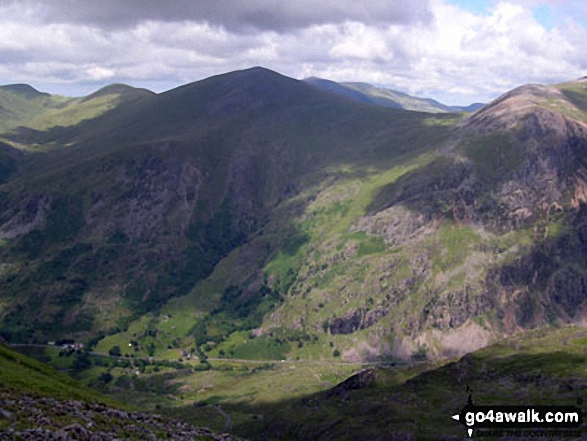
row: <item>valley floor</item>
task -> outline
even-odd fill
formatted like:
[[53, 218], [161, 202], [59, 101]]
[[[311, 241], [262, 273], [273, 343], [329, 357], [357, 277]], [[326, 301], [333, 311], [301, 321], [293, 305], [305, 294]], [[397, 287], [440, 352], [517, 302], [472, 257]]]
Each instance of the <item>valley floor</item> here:
[[[392, 366], [355, 366], [344, 363], [296, 360], [208, 360], [206, 370], [196, 370], [203, 364], [196, 360], [166, 367], [161, 359], [142, 365], [140, 359], [121, 357], [129, 365], [117, 366], [116, 357], [90, 355], [91, 364], [82, 369], [73, 368], [80, 354], [52, 358], [85, 383], [127, 403], [219, 432], [229, 431], [249, 439], [399, 439], [441, 439], [436, 436], [441, 432], [446, 440], [462, 439], [466, 429], [450, 418], [464, 407], [471, 393], [477, 405], [574, 405], [586, 411], [585, 394], [587, 390], [587, 328], [570, 327], [535, 330], [504, 340], [457, 360], [439, 360]], [[35, 352], [38, 357], [47, 357], [51, 348], [28, 348], [26, 352]], [[482, 429], [475, 438], [484, 439]]]

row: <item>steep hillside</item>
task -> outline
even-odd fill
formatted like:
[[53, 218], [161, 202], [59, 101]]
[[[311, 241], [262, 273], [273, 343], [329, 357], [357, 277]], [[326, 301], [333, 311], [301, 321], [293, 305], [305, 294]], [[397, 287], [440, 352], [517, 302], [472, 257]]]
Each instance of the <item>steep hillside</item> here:
[[[264, 264], [266, 299], [258, 304], [252, 293], [260, 285], [247, 279], [257, 266], [251, 261], [266, 239], [257, 236], [221, 262], [207, 282], [197, 286], [190, 296], [170, 303], [164, 310], [178, 322], [193, 322], [195, 316], [185, 305], [195, 305], [198, 325], [184, 332], [169, 332], [163, 318], [151, 317], [149, 324], [160, 329], [160, 344], [194, 337], [197, 343], [220, 342], [218, 347], [203, 346], [211, 356], [247, 353], [248, 342], [225, 336], [242, 328], [227, 320], [225, 303], [232, 303], [228, 312], [250, 318], [253, 311], [282, 303], [276, 310], [243, 325], [244, 329], [263, 323], [253, 332], [260, 344], [269, 344], [278, 334], [295, 343], [284, 351], [290, 357], [335, 359], [334, 353], [349, 362], [460, 355], [488, 344], [493, 338], [546, 324], [585, 323], [584, 262], [584, 208], [582, 159], [585, 155], [582, 110], [566, 97], [564, 90], [582, 90], [580, 82], [557, 87], [523, 88], [506, 95], [452, 129], [451, 138], [425, 154], [397, 161], [395, 165], [358, 174], [349, 167], [333, 179], [305, 190], [279, 210], [293, 220], [294, 232]], [[282, 232], [278, 211], [264, 229], [265, 235]], [[222, 303], [209, 303], [216, 293], [222, 293]], [[105, 339], [103, 343], [105, 349], [116, 339]], [[438, 124], [450, 123], [450, 119], [434, 121]]]
[[[14, 341], [45, 340], [64, 332], [93, 334], [125, 326], [129, 318], [159, 308], [168, 298], [188, 294], [199, 280], [209, 276], [221, 258], [256, 234], [273, 218], [274, 232], [259, 240], [255, 260], [262, 263], [296, 229], [277, 207], [310, 186], [336, 176], [339, 168], [351, 164], [358, 172], [375, 164], [381, 168], [400, 156], [411, 157], [447, 135], [447, 127], [428, 123], [427, 116], [361, 105], [317, 90], [303, 83], [261, 68], [257, 68], [214, 77], [157, 95], [138, 91], [131, 94], [97, 93], [75, 104], [82, 107], [106, 98], [110, 106], [87, 119], [80, 116], [75, 123], [36, 125], [5, 131], [2, 136], [8, 148], [24, 153], [0, 191], [0, 228], [3, 288], [3, 334]], [[264, 297], [262, 267], [245, 276]], [[49, 111], [38, 115], [36, 121], [54, 121]], [[217, 302], [223, 294], [213, 293]], [[35, 317], [35, 328], [28, 326]]]

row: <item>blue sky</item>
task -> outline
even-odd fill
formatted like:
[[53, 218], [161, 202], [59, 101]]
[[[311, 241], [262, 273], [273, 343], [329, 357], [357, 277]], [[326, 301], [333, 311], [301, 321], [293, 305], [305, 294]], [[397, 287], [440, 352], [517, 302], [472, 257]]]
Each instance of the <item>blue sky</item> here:
[[[537, 0], [533, 1], [511, 2], [521, 4], [531, 10], [534, 17], [546, 30], [551, 31], [557, 23], [564, 25], [565, 20], [571, 17], [583, 26], [587, 26], [587, 3], [582, 0], [544, 1]], [[490, 15], [493, 8], [499, 2], [494, 0], [449, 0], [448, 2], [462, 9], [479, 16]]]
[[105, 85], [120, 82], [159, 92], [213, 75], [259, 65], [298, 79], [314, 76], [340, 81], [361, 81], [384, 86], [419, 96], [434, 98], [445, 103], [465, 105], [474, 102], [487, 102], [512, 88], [525, 83], [556, 83], [587, 75], [587, 8], [585, 0], [424, 0], [409, 2], [402, 0], [371, 0], [364, 4], [351, 0], [299, 0], [295, 2], [276, 2], [272, 0], [219, 0], [212, 2], [185, 0], [102, 0], [98, 2], [87, 0], [0, 0], [0, 84], [28, 83], [44, 91], [69, 95], [85, 95]]
[[491, 0], [452, 0], [448, 3], [450, 3], [457, 6], [462, 9], [472, 13], [476, 15], [484, 15], [488, 13], [489, 9], [493, 3]]

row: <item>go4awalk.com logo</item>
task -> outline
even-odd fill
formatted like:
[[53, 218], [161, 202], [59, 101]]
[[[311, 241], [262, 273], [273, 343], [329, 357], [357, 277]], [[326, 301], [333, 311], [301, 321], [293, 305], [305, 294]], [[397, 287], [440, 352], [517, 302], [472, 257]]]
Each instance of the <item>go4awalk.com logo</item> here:
[[555, 436], [559, 437], [572, 436], [580, 436], [582, 431], [580, 430], [583, 420], [583, 415], [580, 408], [573, 406], [487, 406], [475, 405], [470, 394], [468, 404], [457, 414], [451, 417], [465, 426], [470, 438], [475, 434], [486, 436], [528, 436], [532, 437], [539, 436]]

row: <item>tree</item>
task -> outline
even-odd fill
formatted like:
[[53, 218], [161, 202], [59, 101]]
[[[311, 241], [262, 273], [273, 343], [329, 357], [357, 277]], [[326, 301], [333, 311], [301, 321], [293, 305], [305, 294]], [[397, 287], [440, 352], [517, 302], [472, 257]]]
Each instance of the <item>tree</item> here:
[[109, 372], [105, 372], [101, 374], [98, 379], [99, 380], [107, 384], [108, 383], [112, 381], [113, 377]]
[[120, 347], [118, 345], [114, 345], [109, 351], [109, 355], [114, 356], [120, 356], [122, 355]]

